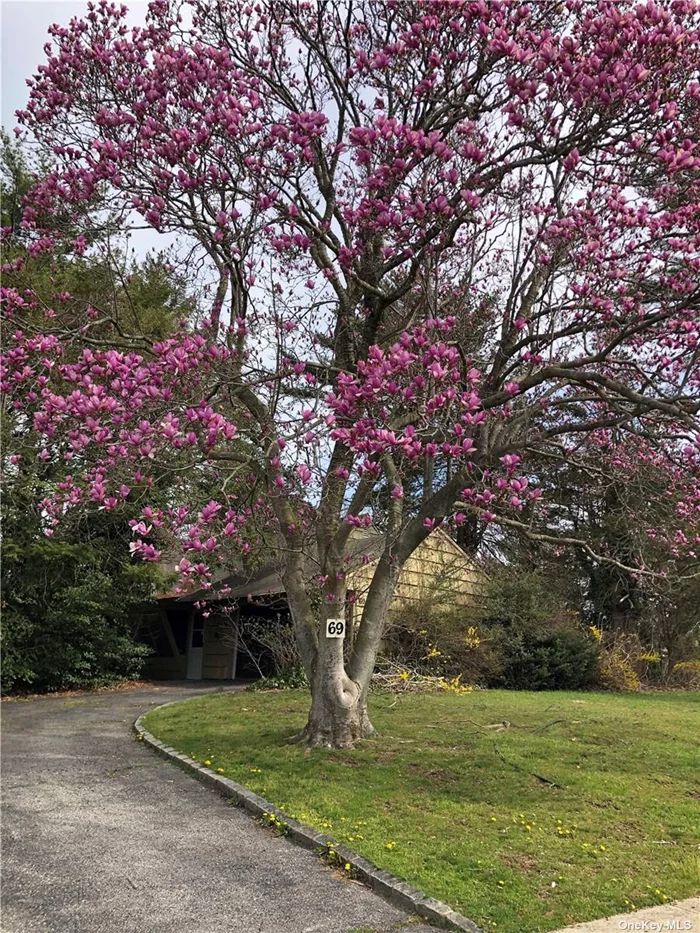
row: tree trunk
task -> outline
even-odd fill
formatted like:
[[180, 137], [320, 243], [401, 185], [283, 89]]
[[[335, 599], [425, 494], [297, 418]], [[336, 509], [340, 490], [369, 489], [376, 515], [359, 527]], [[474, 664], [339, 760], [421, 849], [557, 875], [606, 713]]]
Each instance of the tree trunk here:
[[317, 658], [310, 681], [312, 699], [308, 722], [299, 739], [309, 746], [322, 746], [340, 748], [351, 747], [362, 738], [374, 733], [367, 714], [367, 686], [350, 678], [345, 670], [343, 639], [326, 637], [326, 624], [329, 618], [344, 618], [344, 607], [342, 603], [335, 602], [323, 608], [320, 621]]
[[328, 681], [317, 681], [312, 687], [312, 699], [308, 722], [298, 738], [310, 747], [352, 748], [360, 739], [377, 734], [368, 717], [366, 701], [359, 690], [348, 706], [330, 686]]
[[[326, 597], [321, 606], [320, 618], [313, 619], [301, 578], [288, 571], [285, 580], [300, 647], [311, 689], [311, 706], [307, 724], [301, 732], [290, 740], [313, 746], [349, 748], [361, 739], [377, 734], [368, 717], [367, 701], [372, 674], [388, 608], [394, 591], [401, 564], [386, 551], [380, 558], [368, 591], [359, 631], [346, 666], [343, 638], [327, 637], [327, 623], [329, 619], [346, 620], [344, 566], [327, 563], [324, 568], [328, 578], [324, 593]], [[306, 635], [314, 631], [313, 643]]]

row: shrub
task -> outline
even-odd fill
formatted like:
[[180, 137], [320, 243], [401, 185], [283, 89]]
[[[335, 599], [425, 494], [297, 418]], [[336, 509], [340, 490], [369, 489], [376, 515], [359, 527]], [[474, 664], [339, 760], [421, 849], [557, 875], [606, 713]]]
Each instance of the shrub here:
[[101, 564], [102, 552], [96, 547], [44, 539], [19, 549], [6, 543], [3, 567], [4, 596], [2, 642], [3, 652], [3, 692], [24, 691], [51, 691], [102, 686], [139, 677], [148, 649], [133, 642], [129, 616], [130, 609], [149, 596], [153, 589], [155, 572], [149, 567], [122, 567], [119, 572]]
[[676, 686], [680, 686], [689, 689], [700, 689], [700, 660], [691, 660], [674, 664], [671, 674], [671, 683]]
[[393, 612], [383, 643], [382, 655], [399, 667], [423, 675], [452, 679], [460, 675], [464, 683], [484, 684], [500, 667], [499, 658], [495, 655], [489, 634], [473, 622], [465, 608], [458, 606], [448, 609], [438, 606], [427, 600], [406, 604]]
[[512, 626], [533, 632], [569, 626], [578, 622], [579, 616], [580, 593], [565, 572], [558, 573], [556, 569], [523, 569], [516, 566], [496, 563], [488, 566], [488, 576], [475, 617], [482, 625], [490, 627], [495, 625]]
[[605, 689], [636, 692], [642, 687], [640, 673], [648, 673], [648, 669], [651, 664], [656, 665], [657, 655], [645, 649], [637, 635], [633, 634], [621, 634], [613, 632], [604, 633], [594, 625], [591, 629], [600, 646], [600, 656], [598, 685]]
[[495, 563], [489, 569], [488, 578], [475, 619], [497, 662], [487, 674], [486, 685], [515, 689], [579, 689], [593, 685], [597, 674], [598, 645], [588, 632], [581, 628], [576, 608], [580, 601], [580, 595], [571, 577], [564, 572], [552, 572], [551, 568], [525, 568]]
[[512, 622], [508, 619], [481, 621], [477, 625], [464, 608], [436, 612], [428, 605], [416, 604], [403, 610], [399, 622], [394, 622], [384, 643], [384, 654], [393, 664], [421, 675], [452, 679], [459, 676], [464, 683], [511, 689], [577, 689], [590, 686], [596, 681], [598, 649], [596, 641], [572, 621], [559, 622], [549, 628], [540, 621]]
[[[665, 651], [646, 647], [638, 635], [603, 631], [594, 625], [584, 629], [575, 610], [578, 598], [570, 580], [558, 580], [540, 570], [524, 570], [498, 565], [492, 571], [476, 606], [447, 608], [430, 601], [411, 603], [394, 612], [383, 646], [385, 656], [394, 667], [390, 669], [410, 671], [418, 677], [459, 678], [462, 683], [510, 689], [548, 690], [598, 687], [609, 690], [638, 691], [643, 683], [660, 683], [666, 675]], [[672, 685], [694, 689], [700, 686], [699, 660], [675, 665], [669, 679]]]
[[598, 684], [605, 689], [628, 692], [636, 692], [640, 690], [641, 684], [639, 676], [629, 660], [613, 651], [604, 651], [601, 655]]
[[[57, 599], [55, 607], [37, 624], [11, 607], [3, 618], [3, 692], [8, 693], [19, 690], [50, 691], [97, 687], [139, 677], [149, 650], [146, 646], [135, 644], [126, 629], [107, 617], [96, 603], [92, 595], [84, 593], [85, 587], [67, 588]], [[101, 581], [92, 580], [89, 588], [93, 590]]]
[[298, 663], [281, 671], [276, 674], [258, 679], [247, 686], [246, 690], [253, 692], [263, 690], [273, 690], [303, 688], [308, 686], [308, 682], [303, 664], [299, 661]]
[[502, 663], [501, 672], [493, 677], [490, 685], [519, 690], [574, 690], [593, 686], [598, 672], [598, 647], [595, 641], [581, 629], [570, 627], [559, 627], [549, 631], [530, 632], [520, 627], [503, 628], [495, 638]]

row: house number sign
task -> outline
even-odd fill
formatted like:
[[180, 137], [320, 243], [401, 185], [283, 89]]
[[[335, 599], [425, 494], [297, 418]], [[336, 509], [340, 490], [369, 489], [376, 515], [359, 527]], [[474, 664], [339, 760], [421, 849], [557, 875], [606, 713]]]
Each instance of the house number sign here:
[[328, 618], [326, 626], [326, 637], [331, 638], [343, 638], [345, 634], [345, 621], [341, 618]]

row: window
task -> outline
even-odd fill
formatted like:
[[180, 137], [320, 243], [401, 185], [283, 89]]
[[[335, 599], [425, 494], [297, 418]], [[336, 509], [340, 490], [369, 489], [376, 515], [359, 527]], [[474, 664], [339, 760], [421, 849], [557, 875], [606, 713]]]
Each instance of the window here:
[[195, 617], [193, 620], [192, 630], [191, 645], [192, 648], [202, 648], [204, 639], [204, 620], [200, 617]]

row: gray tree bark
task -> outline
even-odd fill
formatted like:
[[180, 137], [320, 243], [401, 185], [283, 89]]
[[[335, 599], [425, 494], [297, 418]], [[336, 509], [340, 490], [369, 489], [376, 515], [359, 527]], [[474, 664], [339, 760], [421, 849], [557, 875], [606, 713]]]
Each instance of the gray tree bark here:
[[[389, 609], [403, 564], [430, 532], [424, 521], [425, 515], [446, 513], [464, 478], [457, 476], [429, 501], [419, 514], [401, 527], [398, 513], [395, 522], [391, 523], [384, 550], [377, 563], [367, 594], [360, 623], [349, 658], [344, 658], [343, 639], [326, 637], [326, 623], [328, 618], [345, 618], [345, 569], [340, 548], [332, 546], [326, 550], [322, 566], [327, 580], [320, 612], [314, 613], [305, 588], [301, 553], [291, 554], [288, 559], [285, 581], [299, 646], [311, 689], [311, 706], [306, 727], [293, 739], [309, 745], [342, 748], [351, 747], [361, 739], [377, 734], [368, 715], [368, 699], [371, 680]], [[319, 543], [322, 547], [332, 536], [319, 533]]]

